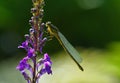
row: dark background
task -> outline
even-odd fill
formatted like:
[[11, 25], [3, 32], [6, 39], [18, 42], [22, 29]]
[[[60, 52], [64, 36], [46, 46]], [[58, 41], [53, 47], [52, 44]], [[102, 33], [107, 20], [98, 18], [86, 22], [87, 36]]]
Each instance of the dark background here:
[[[43, 22], [50, 21], [59, 28], [59, 29], [65, 36], [75, 47], [79, 47], [85, 50], [94, 49], [95, 51], [99, 49], [99, 51], [105, 51], [109, 52], [108, 54], [104, 53], [100, 55], [108, 60], [108, 62], [112, 62], [118, 66], [117, 70], [118, 69], [120, 68], [118, 62], [120, 62], [119, 58], [120, 52], [119, 53], [120, 47], [120, 0], [56, 0], [45, 0], [46, 5], [45, 5], [44, 9], [45, 11], [44, 15]], [[31, 16], [30, 10], [32, 6], [32, 4], [31, 0], [0, 0], [0, 62], [8, 60], [14, 57], [24, 57], [26, 51], [18, 49], [17, 46], [21, 44], [25, 39], [24, 38], [24, 34], [28, 33], [30, 28], [29, 21], [32, 15]], [[54, 37], [53, 40], [47, 43], [44, 49], [47, 52], [53, 54], [63, 50], [56, 39]], [[120, 77], [120, 73], [116, 76]], [[116, 55], [115, 59], [112, 58]], [[84, 54], [87, 51], [83, 51]], [[111, 54], [111, 57], [107, 57], [105, 56], [110, 56]]]
[[[100, 48], [106, 48], [106, 45], [112, 42], [120, 40], [120, 22], [119, 24], [120, 18], [120, 9], [119, 0], [57, 0], [59, 1], [53, 0], [47, 0], [44, 8], [45, 10], [43, 21], [46, 22], [46, 21], [50, 21], [60, 29], [60, 30], [67, 38], [73, 45], [87, 48], [91, 47]], [[0, 3], [0, 54], [1, 52], [0, 57], [6, 57], [14, 55], [18, 51], [17, 47], [24, 39], [24, 34], [28, 33], [30, 26], [28, 22], [31, 16], [30, 9], [32, 7], [31, 3], [32, 4], [31, 0], [19, 1], [14, 0], [8, 1], [1, 0]], [[46, 48], [51, 52], [55, 50], [58, 50], [57, 44], [59, 44], [54, 40], [53, 40], [44, 48]], [[57, 43], [54, 45], [51, 42]]]

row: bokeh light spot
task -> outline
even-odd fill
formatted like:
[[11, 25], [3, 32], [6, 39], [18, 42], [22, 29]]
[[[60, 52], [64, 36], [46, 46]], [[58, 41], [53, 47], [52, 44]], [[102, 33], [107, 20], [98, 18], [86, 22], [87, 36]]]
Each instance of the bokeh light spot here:
[[104, 0], [76, 0], [78, 1], [78, 5], [83, 9], [94, 9], [99, 7], [102, 6], [103, 2], [104, 4]]

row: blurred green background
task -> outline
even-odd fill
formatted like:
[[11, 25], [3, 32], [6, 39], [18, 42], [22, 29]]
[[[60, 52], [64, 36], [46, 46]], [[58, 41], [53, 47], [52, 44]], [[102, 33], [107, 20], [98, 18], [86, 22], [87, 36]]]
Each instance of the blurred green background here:
[[[106, 83], [120, 83], [120, 48], [120, 0], [57, 0], [59, 1], [53, 0], [46, 0], [46, 4], [44, 8], [45, 10], [43, 21], [46, 22], [46, 21], [50, 21], [59, 28], [59, 29], [66, 37], [77, 49], [80, 52], [82, 57], [83, 57], [83, 61], [82, 66], [83, 66], [85, 70], [84, 72], [80, 72], [73, 61], [70, 59], [59, 44], [57, 40], [55, 38], [51, 41], [47, 43], [44, 49], [44, 51], [49, 53], [51, 55], [53, 62], [53, 75], [51, 76], [43, 76], [43, 78], [41, 78], [41, 83], [49, 83], [51, 80], [51, 83]], [[24, 34], [28, 33], [30, 26], [28, 22], [31, 17], [30, 9], [32, 6], [32, 1], [30, 0], [12, 0], [8, 1], [2, 0], [0, 2], [0, 83], [26, 83], [20, 73], [15, 68], [21, 58], [25, 56], [25, 51], [18, 49], [17, 46], [22, 43], [21, 42], [25, 40], [24, 38]]]

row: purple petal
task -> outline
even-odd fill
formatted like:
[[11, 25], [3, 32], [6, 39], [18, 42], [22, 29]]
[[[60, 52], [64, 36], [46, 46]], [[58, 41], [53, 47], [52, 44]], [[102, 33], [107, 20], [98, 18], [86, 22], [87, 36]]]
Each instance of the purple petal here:
[[29, 48], [28, 44], [29, 44], [27, 40], [26, 41], [22, 43], [23, 44], [17, 47], [19, 48], [23, 48], [27, 51]]
[[52, 74], [51, 65], [49, 62], [45, 62], [44, 65], [45, 65], [45, 69], [48, 74]]
[[[52, 72], [51, 67], [52, 63], [50, 59], [50, 58], [46, 52], [44, 55], [44, 58], [43, 59], [39, 59], [38, 63], [37, 64], [37, 72], [38, 70], [37, 79], [39, 79], [43, 74], [47, 73], [48, 74], [52, 74]], [[41, 69], [39, 71], [38, 69], [41, 65]]]
[[51, 65], [52, 63], [48, 54], [46, 52], [44, 55], [44, 60], [50, 62]]
[[35, 56], [35, 50], [31, 48], [29, 49], [27, 54], [29, 58], [31, 58]]
[[30, 58], [26, 57], [22, 59], [19, 64], [16, 68], [18, 70], [22, 72], [26, 70], [24, 69], [29, 69], [27, 70], [31, 69], [30, 63], [29, 65], [27, 62], [29, 59]]

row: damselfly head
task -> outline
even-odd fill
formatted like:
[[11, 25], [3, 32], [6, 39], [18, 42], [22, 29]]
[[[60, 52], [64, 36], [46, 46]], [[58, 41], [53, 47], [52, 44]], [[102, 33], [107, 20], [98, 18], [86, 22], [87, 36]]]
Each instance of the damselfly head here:
[[48, 22], [46, 22], [47, 31], [52, 35], [53, 35], [57, 34], [59, 30], [58, 29], [57, 27], [53, 25], [49, 20]]

